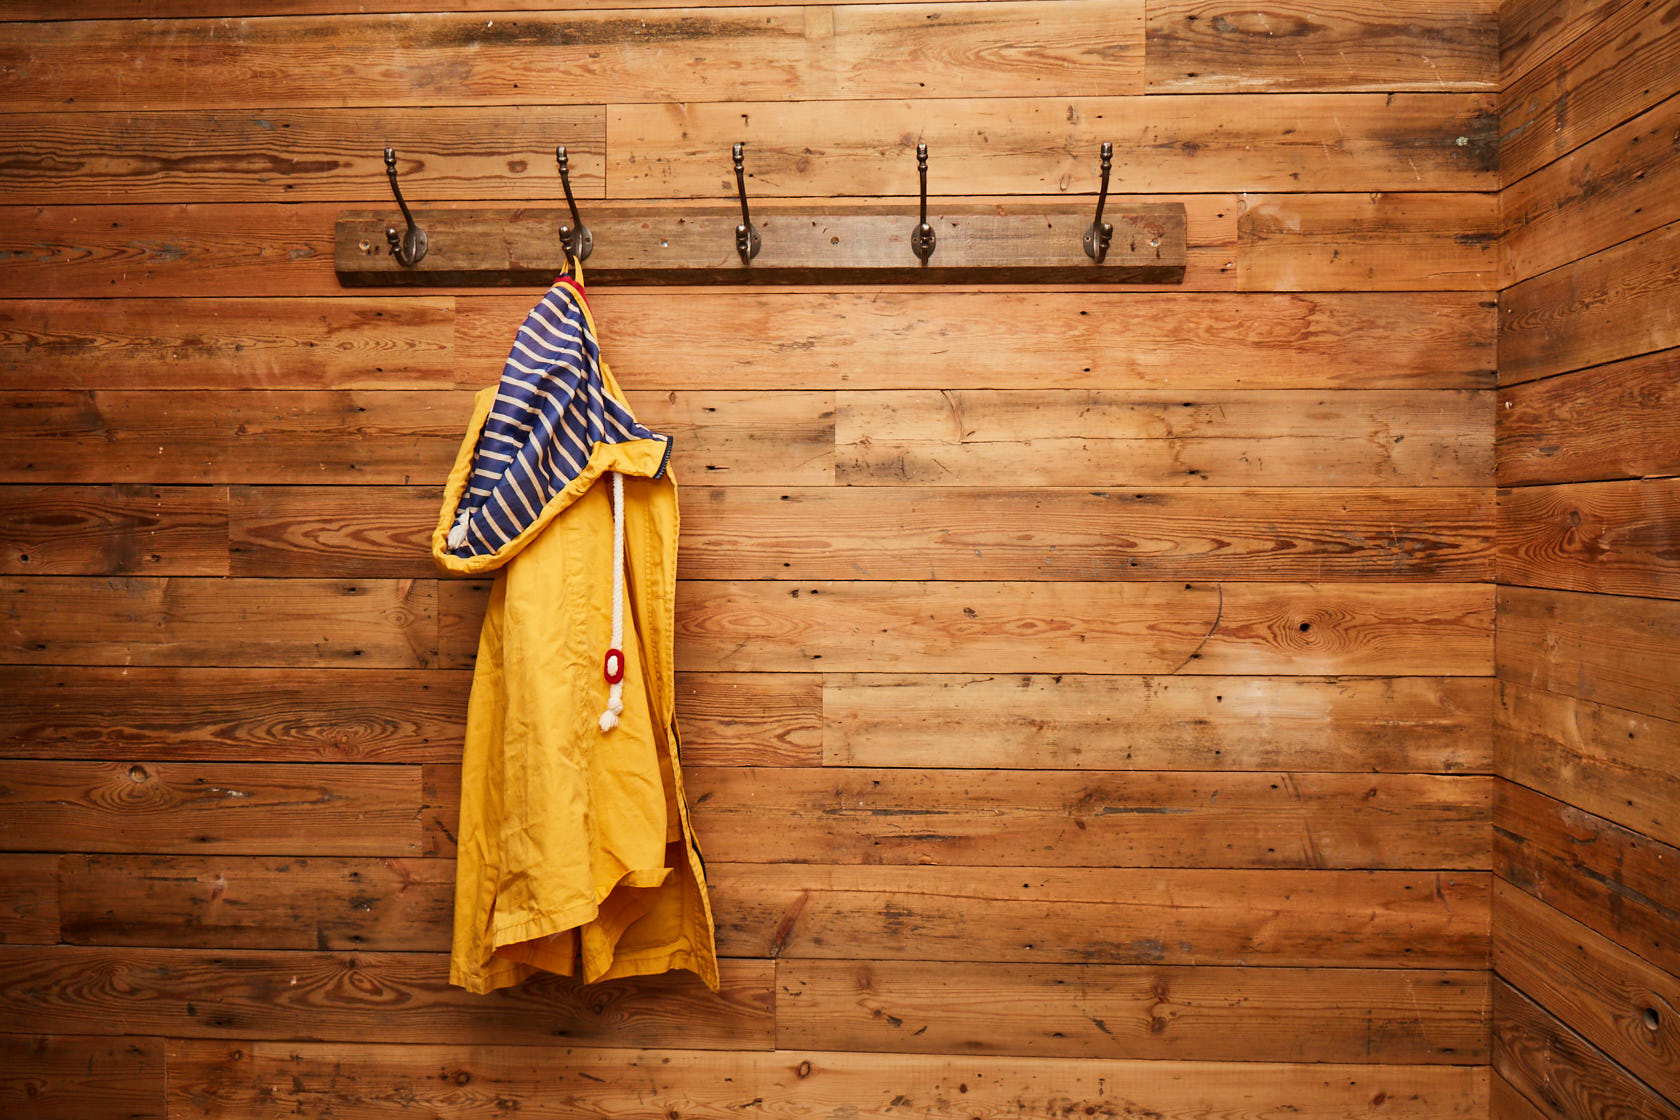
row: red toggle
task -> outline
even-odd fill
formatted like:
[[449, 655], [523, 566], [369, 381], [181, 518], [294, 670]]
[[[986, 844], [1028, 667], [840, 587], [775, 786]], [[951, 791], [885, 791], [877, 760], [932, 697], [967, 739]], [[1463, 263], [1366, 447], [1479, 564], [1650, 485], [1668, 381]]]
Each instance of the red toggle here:
[[624, 658], [621, 650], [614, 648], [608, 650], [605, 656], [603, 668], [603, 675], [608, 684], [616, 684], [623, 680], [624, 672]]

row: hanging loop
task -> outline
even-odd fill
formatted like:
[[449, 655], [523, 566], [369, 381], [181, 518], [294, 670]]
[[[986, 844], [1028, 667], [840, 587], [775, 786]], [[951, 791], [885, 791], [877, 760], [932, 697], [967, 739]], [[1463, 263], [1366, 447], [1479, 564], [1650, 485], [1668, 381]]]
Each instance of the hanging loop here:
[[1100, 149], [1101, 167], [1101, 187], [1094, 221], [1084, 232], [1083, 245], [1086, 255], [1099, 264], [1104, 260], [1114, 233], [1113, 224], [1104, 222], [1102, 216], [1108, 192], [1112, 161], [1112, 142], [1103, 142]]
[[587, 260], [592, 252], [593, 245], [592, 234], [588, 227], [582, 222], [570, 182], [568, 158], [565, 145], [558, 145], [556, 149], [557, 163], [572, 222], [559, 226], [559, 237], [569, 256], [580, 262]]
[[384, 160], [389, 183], [406, 223], [406, 232], [400, 234], [394, 225], [387, 225], [386, 234], [393, 258], [404, 268], [412, 268], [425, 257], [428, 247], [426, 234], [417, 224], [401, 193], [397, 180], [396, 157], [393, 148], [387, 146], [384, 150]]
[[736, 246], [743, 264], [747, 264], [759, 254], [762, 242], [760, 232], [750, 219], [747, 196], [744, 184], [743, 142], [736, 142], [732, 150], [734, 170], [742, 212], [742, 219], [736, 230]]
[[920, 181], [920, 221], [913, 234], [912, 247], [916, 257], [925, 264], [929, 261], [936, 247], [936, 234], [927, 217], [927, 181], [928, 159], [927, 144], [917, 143], [917, 156]]

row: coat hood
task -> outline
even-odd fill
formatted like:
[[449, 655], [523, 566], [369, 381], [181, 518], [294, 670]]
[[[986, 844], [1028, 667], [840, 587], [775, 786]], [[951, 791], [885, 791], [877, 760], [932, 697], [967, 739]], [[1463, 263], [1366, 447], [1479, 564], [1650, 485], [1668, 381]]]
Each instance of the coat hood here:
[[595, 326], [579, 281], [562, 274], [519, 327], [498, 385], [479, 391], [469, 426], [448, 481], [432, 546], [435, 561], [445, 570], [470, 575], [501, 567], [607, 471], [656, 479], [665, 473], [672, 445], [670, 438], [638, 424], [600, 354]]

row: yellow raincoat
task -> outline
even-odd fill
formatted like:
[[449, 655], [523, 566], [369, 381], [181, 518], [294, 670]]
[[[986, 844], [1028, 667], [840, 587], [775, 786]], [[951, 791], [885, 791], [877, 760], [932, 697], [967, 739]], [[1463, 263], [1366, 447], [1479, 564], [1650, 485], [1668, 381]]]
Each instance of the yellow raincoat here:
[[[666, 469], [671, 441], [637, 424], [598, 349], [594, 325], [579, 283], [563, 275], [521, 326], [500, 383], [481, 391], [447, 486], [432, 549], [443, 570], [467, 575], [496, 572], [477, 652], [464, 751], [451, 982], [480, 993], [515, 984], [539, 969], [593, 981], [686, 968], [718, 988], [712, 916], [682, 788], [675, 721], [672, 640], [678, 522], [676, 488]], [[613, 646], [615, 601], [623, 640]], [[623, 563], [615, 568], [615, 527]]]

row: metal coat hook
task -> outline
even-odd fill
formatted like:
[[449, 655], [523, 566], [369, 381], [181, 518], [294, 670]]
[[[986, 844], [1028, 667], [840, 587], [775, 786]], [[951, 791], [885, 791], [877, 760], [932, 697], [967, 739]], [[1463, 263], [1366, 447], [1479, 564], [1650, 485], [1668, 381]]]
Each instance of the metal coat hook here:
[[733, 145], [732, 153], [734, 169], [743, 218], [736, 228], [736, 246], [743, 264], [747, 264], [759, 254], [762, 242], [760, 232], [750, 219], [744, 181], [743, 143], [738, 142]]
[[1108, 192], [1112, 160], [1112, 142], [1103, 142], [1100, 149], [1101, 165], [1101, 187], [1094, 221], [1084, 232], [1083, 245], [1086, 255], [1099, 264], [1104, 260], [1114, 233], [1113, 224], [1103, 222], [1102, 216]]
[[917, 156], [920, 181], [920, 221], [912, 236], [912, 248], [916, 257], [925, 264], [929, 261], [936, 247], [936, 233], [927, 218], [927, 177], [928, 161], [927, 144], [917, 143]]
[[425, 257], [428, 247], [426, 234], [416, 223], [402, 195], [397, 181], [396, 158], [393, 148], [387, 146], [384, 150], [384, 160], [390, 185], [407, 225], [406, 232], [400, 235], [394, 225], [387, 225], [386, 234], [393, 258], [404, 268], [412, 268]]
[[559, 228], [559, 237], [569, 256], [580, 262], [588, 259], [592, 252], [593, 245], [592, 234], [588, 227], [582, 222], [569, 179], [569, 166], [565, 145], [557, 145], [556, 152], [558, 168], [571, 218], [570, 224], [562, 224]]

